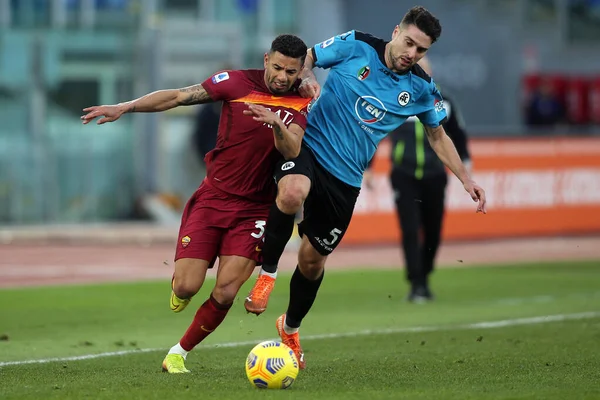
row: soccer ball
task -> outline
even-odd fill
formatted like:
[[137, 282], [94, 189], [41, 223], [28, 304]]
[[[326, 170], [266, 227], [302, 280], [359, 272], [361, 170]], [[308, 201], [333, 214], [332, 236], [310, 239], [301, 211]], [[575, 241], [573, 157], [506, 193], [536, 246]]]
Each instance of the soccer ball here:
[[253, 386], [258, 388], [279, 389], [287, 389], [294, 383], [299, 371], [299, 365], [296, 357], [293, 351], [286, 345], [280, 342], [274, 341], [266, 341], [258, 344], [250, 351], [246, 361], [246, 374], [250, 382]]

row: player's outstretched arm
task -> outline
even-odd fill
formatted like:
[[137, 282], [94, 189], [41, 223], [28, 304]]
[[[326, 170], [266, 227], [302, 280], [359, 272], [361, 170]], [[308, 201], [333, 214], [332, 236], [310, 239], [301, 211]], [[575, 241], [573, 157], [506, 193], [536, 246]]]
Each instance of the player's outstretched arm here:
[[102, 117], [96, 124], [102, 124], [115, 121], [121, 117], [124, 113], [139, 112], [158, 112], [165, 111], [180, 106], [207, 103], [213, 101], [201, 84], [191, 86], [178, 89], [161, 90], [153, 92], [134, 100], [114, 105], [91, 106], [82, 110], [87, 113], [81, 117], [83, 124], [87, 124], [98, 117]]
[[315, 61], [313, 57], [313, 50], [309, 48], [307, 54], [303, 68], [299, 76], [302, 82], [299, 88], [299, 92], [302, 97], [308, 98], [312, 98], [316, 99], [320, 96], [321, 88], [319, 84], [313, 71]]
[[445, 131], [442, 125], [434, 128], [427, 126], [425, 128], [429, 143], [440, 159], [458, 178], [462, 182], [465, 189], [470, 195], [475, 202], [479, 202], [476, 211], [486, 213], [486, 199], [485, 192], [471, 177], [465, 165], [461, 160], [454, 144]]
[[287, 160], [295, 158], [299, 155], [304, 134], [304, 129], [297, 124], [291, 123], [287, 128], [278, 115], [264, 107], [260, 105], [252, 104], [248, 104], [248, 109], [243, 111], [244, 115], [252, 116], [255, 121], [266, 123], [272, 127], [275, 141], [275, 146], [282, 155]]

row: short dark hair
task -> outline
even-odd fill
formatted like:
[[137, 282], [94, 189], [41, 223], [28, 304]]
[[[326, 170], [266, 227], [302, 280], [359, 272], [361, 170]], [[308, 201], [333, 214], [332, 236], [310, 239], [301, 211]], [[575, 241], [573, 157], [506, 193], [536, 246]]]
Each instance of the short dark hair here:
[[283, 34], [276, 37], [271, 44], [270, 53], [277, 52], [281, 53], [285, 56], [293, 58], [300, 58], [302, 63], [304, 63], [308, 48], [304, 41], [297, 36], [289, 34]]
[[404, 16], [401, 22], [401, 25], [414, 25], [431, 38], [432, 43], [435, 43], [441, 35], [442, 29], [439, 20], [425, 8], [421, 6], [414, 6]]

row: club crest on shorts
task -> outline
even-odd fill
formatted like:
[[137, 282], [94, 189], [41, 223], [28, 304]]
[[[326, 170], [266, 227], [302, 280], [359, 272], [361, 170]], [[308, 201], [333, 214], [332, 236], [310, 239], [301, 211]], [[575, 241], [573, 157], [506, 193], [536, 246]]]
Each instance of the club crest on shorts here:
[[291, 161], [287, 161], [289, 162], [284, 163], [281, 168], [282, 171], [286, 171], [291, 169], [295, 167], [295, 163]]
[[186, 235], [181, 239], [181, 243], [182, 247], [186, 248], [190, 243], [191, 242], [191, 238], [190, 237]]
[[410, 99], [410, 94], [406, 91], [402, 91], [398, 96], [398, 102], [401, 106], [405, 106], [409, 103]]

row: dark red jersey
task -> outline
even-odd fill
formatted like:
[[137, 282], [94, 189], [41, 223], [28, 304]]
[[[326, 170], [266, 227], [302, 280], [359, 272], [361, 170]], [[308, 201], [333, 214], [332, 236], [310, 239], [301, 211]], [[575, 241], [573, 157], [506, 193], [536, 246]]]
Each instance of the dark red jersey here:
[[252, 116], [244, 115], [243, 110], [247, 109], [246, 103], [260, 104], [270, 109], [277, 114], [287, 127], [293, 122], [305, 129], [307, 108], [310, 98], [302, 98], [295, 92], [276, 96], [270, 92], [264, 81], [264, 70], [231, 70], [218, 73], [201, 84], [213, 100], [223, 102], [216, 144], [215, 148], [206, 155], [207, 176], [206, 183], [224, 192], [258, 202], [270, 203], [275, 199], [276, 189], [273, 176], [275, 165], [282, 157], [275, 147], [272, 127], [261, 122], [254, 121]]

